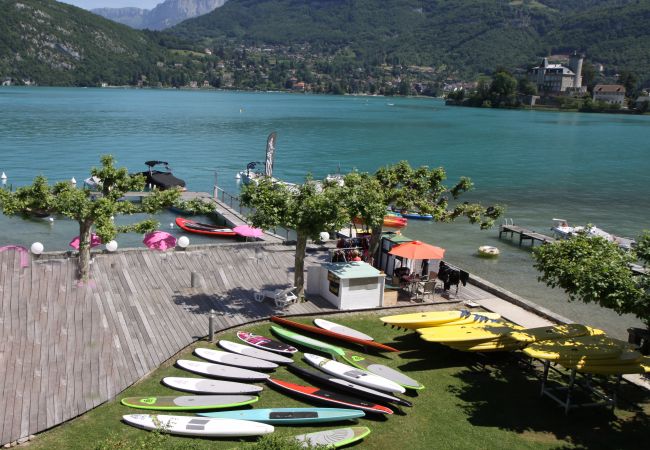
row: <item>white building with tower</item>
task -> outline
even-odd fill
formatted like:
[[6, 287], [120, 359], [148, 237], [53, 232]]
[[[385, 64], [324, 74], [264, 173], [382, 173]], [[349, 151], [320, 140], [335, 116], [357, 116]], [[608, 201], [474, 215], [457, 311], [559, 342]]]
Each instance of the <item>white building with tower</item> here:
[[544, 58], [541, 65], [530, 69], [528, 73], [528, 79], [537, 86], [538, 92], [542, 95], [551, 95], [582, 94], [586, 92], [586, 86], [582, 86], [582, 72], [583, 56], [575, 52], [569, 58], [569, 63], [568, 67], [558, 64], [549, 64], [548, 58]]

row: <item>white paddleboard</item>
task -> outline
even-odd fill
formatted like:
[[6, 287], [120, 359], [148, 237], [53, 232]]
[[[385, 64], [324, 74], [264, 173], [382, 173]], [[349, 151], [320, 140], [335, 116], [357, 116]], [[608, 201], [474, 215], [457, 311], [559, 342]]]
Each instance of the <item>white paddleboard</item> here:
[[315, 354], [305, 353], [304, 358], [307, 362], [319, 369], [336, 377], [377, 390], [394, 393], [394, 392], [405, 393], [405, 388], [392, 381], [366, 371], [354, 368], [350, 366]]
[[281, 355], [251, 347], [247, 345], [237, 343], [225, 340], [219, 340], [218, 345], [228, 351], [242, 355], [265, 360], [280, 364], [293, 364], [293, 359]]
[[320, 328], [350, 337], [370, 341], [375, 341], [372, 337], [354, 329], [345, 326], [329, 321], [322, 319], [318, 318], [313, 320], [314, 324]]
[[270, 425], [251, 421], [234, 419], [221, 419], [190, 416], [157, 415], [143, 414], [123, 415], [123, 420], [130, 425], [147, 430], [161, 429], [168, 433], [178, 435], [216, 437], [258, 436], [274, 432], [274, 427]]
[[198, 374], [228, 379], [233, 379], [250, 381], [265, 380], [269, 378], [269, 374], [249, 370], [236, 367], [190, 360], [178, 360], [177, 365], [182, 368]]
[[277, 364], [272, 362], [224, 351], [216, 350], [205, 348], [195, 348], [194, 353], [198, 356], [212, 362], [256, 370], [271, 370], [277, 368]]
[[199, 378], [171, 377], [166, 377], [162, 379], [162, 383], [171, 388], [183, 391], [205, 394], [244, 394], [257, 393], [263, 390], [262, 387], [255, 385], [228, 381]]

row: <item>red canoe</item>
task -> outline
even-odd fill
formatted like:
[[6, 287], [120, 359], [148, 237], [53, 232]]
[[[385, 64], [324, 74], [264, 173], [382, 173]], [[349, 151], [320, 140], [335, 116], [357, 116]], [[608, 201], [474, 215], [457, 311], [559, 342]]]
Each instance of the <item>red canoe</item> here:
[[360, 409], [368, 412], [386, 414], [393, 414], [393, 410], [384, 406], [370, 402], [351, 396], [309, 386], [304, 386], [276, 379], [270, 378], [266, 381], [272, 385], [290, 392], [307, 397], [311, 399], [338, 405], [355, 409]]
[[193, 233], [211, 236], [236, 236], [237, 234], [231, 228], [221, 227], [215, 225], [202, 223], [187, 219], [178, 217], [174, 220], [178, 226], [185, 231]]
[[366, 340], [353, 337], [309, 325], [296, 322], [276, 316], [272, 316], [271, 320], [276, 323], [280, 324], [287, 327], [295, 328], [317, 334], [337, 339], [348, 342], [356, 343], [368, 348], [373, 348], [384, 351], [399, 352], [399, 350], [389, 346], [373, 341]]

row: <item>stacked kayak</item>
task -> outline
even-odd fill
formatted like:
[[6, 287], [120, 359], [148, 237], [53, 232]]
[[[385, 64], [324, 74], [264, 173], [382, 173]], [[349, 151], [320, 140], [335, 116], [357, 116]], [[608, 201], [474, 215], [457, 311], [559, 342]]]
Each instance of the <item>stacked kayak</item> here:
[[500, 319], [501, 315], [494, 313], [473, 313], [467, 310], [455, 310], [453, 311], [438, 311], [415, 313], [387, 316], [379, 319], [385, 324], [407, 329], [416, 329], [437, 326], [462, 320], [466, 323], [479, 322]]
[[639, 373], [650, 373], [650, 358], [642, 355], [632, 346], [626, 342], [602, 334], [534, 343], [523, 349], [523, 353], [535, 358], [557, 363], [569, 369], [575, 369], [580, 372], [601, 375], [615, 375]]

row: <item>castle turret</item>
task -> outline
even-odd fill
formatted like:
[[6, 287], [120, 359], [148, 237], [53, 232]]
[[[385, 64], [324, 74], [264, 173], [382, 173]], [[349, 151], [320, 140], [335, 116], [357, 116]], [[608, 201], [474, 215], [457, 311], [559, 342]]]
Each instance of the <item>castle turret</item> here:
[[574, 51], [572, 55], [570, 56], [569, 61], [569, 67], [574, 73], [573, 88], [580, 88], [582, 85], [582, 72], [583, 56], [577, 54], [577, 51]]

